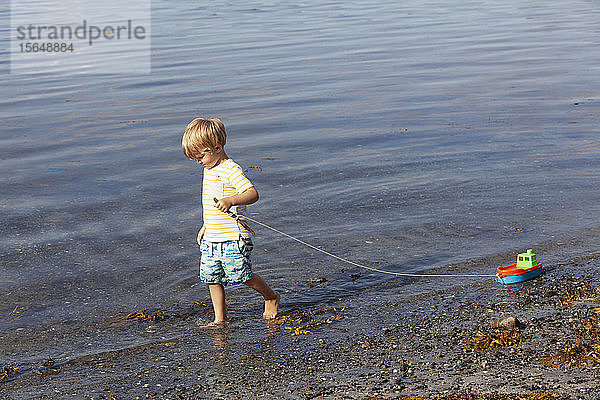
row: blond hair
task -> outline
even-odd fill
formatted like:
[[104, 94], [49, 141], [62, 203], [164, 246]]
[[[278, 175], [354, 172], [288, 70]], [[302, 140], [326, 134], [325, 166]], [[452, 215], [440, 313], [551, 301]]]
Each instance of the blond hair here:
[[182, 140], [182, 146], [183, 152], [187, 158], [192, 159], [198, 158], [206, 148], [214, 149], [219, 146], [222, 147], [226, 144], [226, 132], [223, 122], [217, 118], [196, 118], [187, 125]]

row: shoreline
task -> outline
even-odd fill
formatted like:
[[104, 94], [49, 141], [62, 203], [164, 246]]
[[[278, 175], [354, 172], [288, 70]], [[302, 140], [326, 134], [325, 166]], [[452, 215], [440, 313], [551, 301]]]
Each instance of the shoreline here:
[[[82, 357], [75, 360], [8, 377], [0, 385], [0, 395], [16, 399], [57, 399], [68, 398], [109, 399], [226, 399], [247, 398], [330, 399], [594, 399], [600, 372], [600, 359], [588, 356], [586, 365], [558, 361], [561, 349], [575, 349], [579, 338], [592, 353], [599, 340], [600, 293], [599, 254], [547, 267], [541, 277], [518, 286], [503, 288], [490, 280], [481, 280], [427, 292], [430, 282], [415, 282], [424, 287], [421, 294], [402, 297], [402, 287], [389, 282], [337, 302], [320, 307], [286, 313], [275, 323], [266, 325], [267, 333], [250, 343], [232, 341], [237, 330], [248, 328], [245, 321], [220, 329], [199, 332], [155, 343]], [[481, 331], [480, 339], [499, 332], [489, 326], [493, 318], [514, 317], [521, 323], [516, 344], [477, 351], [470, 345]], [[196, 344], [208, 341], [215, 345], [210, 351], [202, 350]], [[157, 321], [153, 328], [167, 322]], [[149, 327], [140, 323], [140, 329]]]

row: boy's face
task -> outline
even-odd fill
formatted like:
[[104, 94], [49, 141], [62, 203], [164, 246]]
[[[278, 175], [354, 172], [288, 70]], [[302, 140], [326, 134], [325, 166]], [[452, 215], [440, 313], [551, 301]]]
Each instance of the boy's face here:
[[205, 148], [195, 159], [196, 163], [201, 165], [207, 169], [210, 169], [219, 164], [221, 160], [221, 155], [222, 147], [216, 147], [215, 149]]

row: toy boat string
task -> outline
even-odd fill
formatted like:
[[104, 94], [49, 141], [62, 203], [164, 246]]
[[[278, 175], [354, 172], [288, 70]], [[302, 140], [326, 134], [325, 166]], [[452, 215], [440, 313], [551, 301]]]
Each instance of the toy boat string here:
[[[228, 209], [225, 213], [227, 214], [243, 227], [249, 232], [253, 235], [255, 235], [255, 233], [245, 222], [240, 219], [240, 216], [229, 210]], [[213, 198], [214, 202], [217, 204], [218, 200], [217, 198]]]
[[[496, 275], [484, 274], [417, 274], [388, 271], [366, 266], [344, 258], [322, 249], [268, 225], [244, 215], [244, 218], [266, 228], [282, 235], [300, 243], [324, 254], [344, 262], [363, 269], [384, 274], [408, 277], [496, 277]], [[242, 221], [241, 221], [239, 216], [229, 210], [227, 213], [251, 233], [255, 233]]]

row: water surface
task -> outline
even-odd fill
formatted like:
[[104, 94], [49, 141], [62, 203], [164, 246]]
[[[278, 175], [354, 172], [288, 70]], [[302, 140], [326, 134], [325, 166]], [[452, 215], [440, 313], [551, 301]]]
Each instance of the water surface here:
[[[0, 324], [4, 362], [33, 363], [51, 356], [63, 360], [194, 333], [193, 319], [184, 318], [157, 328], [114, 328], [106, 323], [120, 313], [148, 306], [177, 311], [198, 300], [208, 301], [206, 289], [195, 280], [198, 256], [194, 238], [201, 223], [200, 198], [202, 171], [181, 153], [180, 142], [184, 126], [196, 116], [220, 116], [228, 127], [228, 154], [244, 167], [258, 166], [247, 173], [261, 194], [261, 201], [249, 208], [250, 216], [352, 260], [396, 272], [416, 272], [489, 258], [511, 261], [515, 253], [533, 247], [542, 261], [552, 262], [580, 252], [597, 251], [599, 210], [599, 99], [598, 6], [590, 1], [532, 3], [479, 1], [306, 1], [299, 3], [264, 1], [239, 3], [219, 1], [204, 6], [190, 0], [152, 3], [152, 73], [96, 76], [67, 69], [61, 72], [2, 75], [0, 150], [1, 229], [0, 250], [2, 303]], [[362, 271], [324, 256], [256, 225], [255, 269], [284, 295], [283, 311], [342, 299], [391, 281], [411, 293], [413, 281], [363, 272], [357, 281], [349, 277]], [[256, 320], [261, 312], [260, 298], [244, 288], [232, 288], [234, 314], [242, 327], [233, 341], [264, 334]], [[495, 265], [482, 263], [473, 272], [494, 274]], [[309, 281], [325, 277], [329, 284], [310, 288]], [[6, 317], [16, 306], [20, 312], [14, 319]]]

